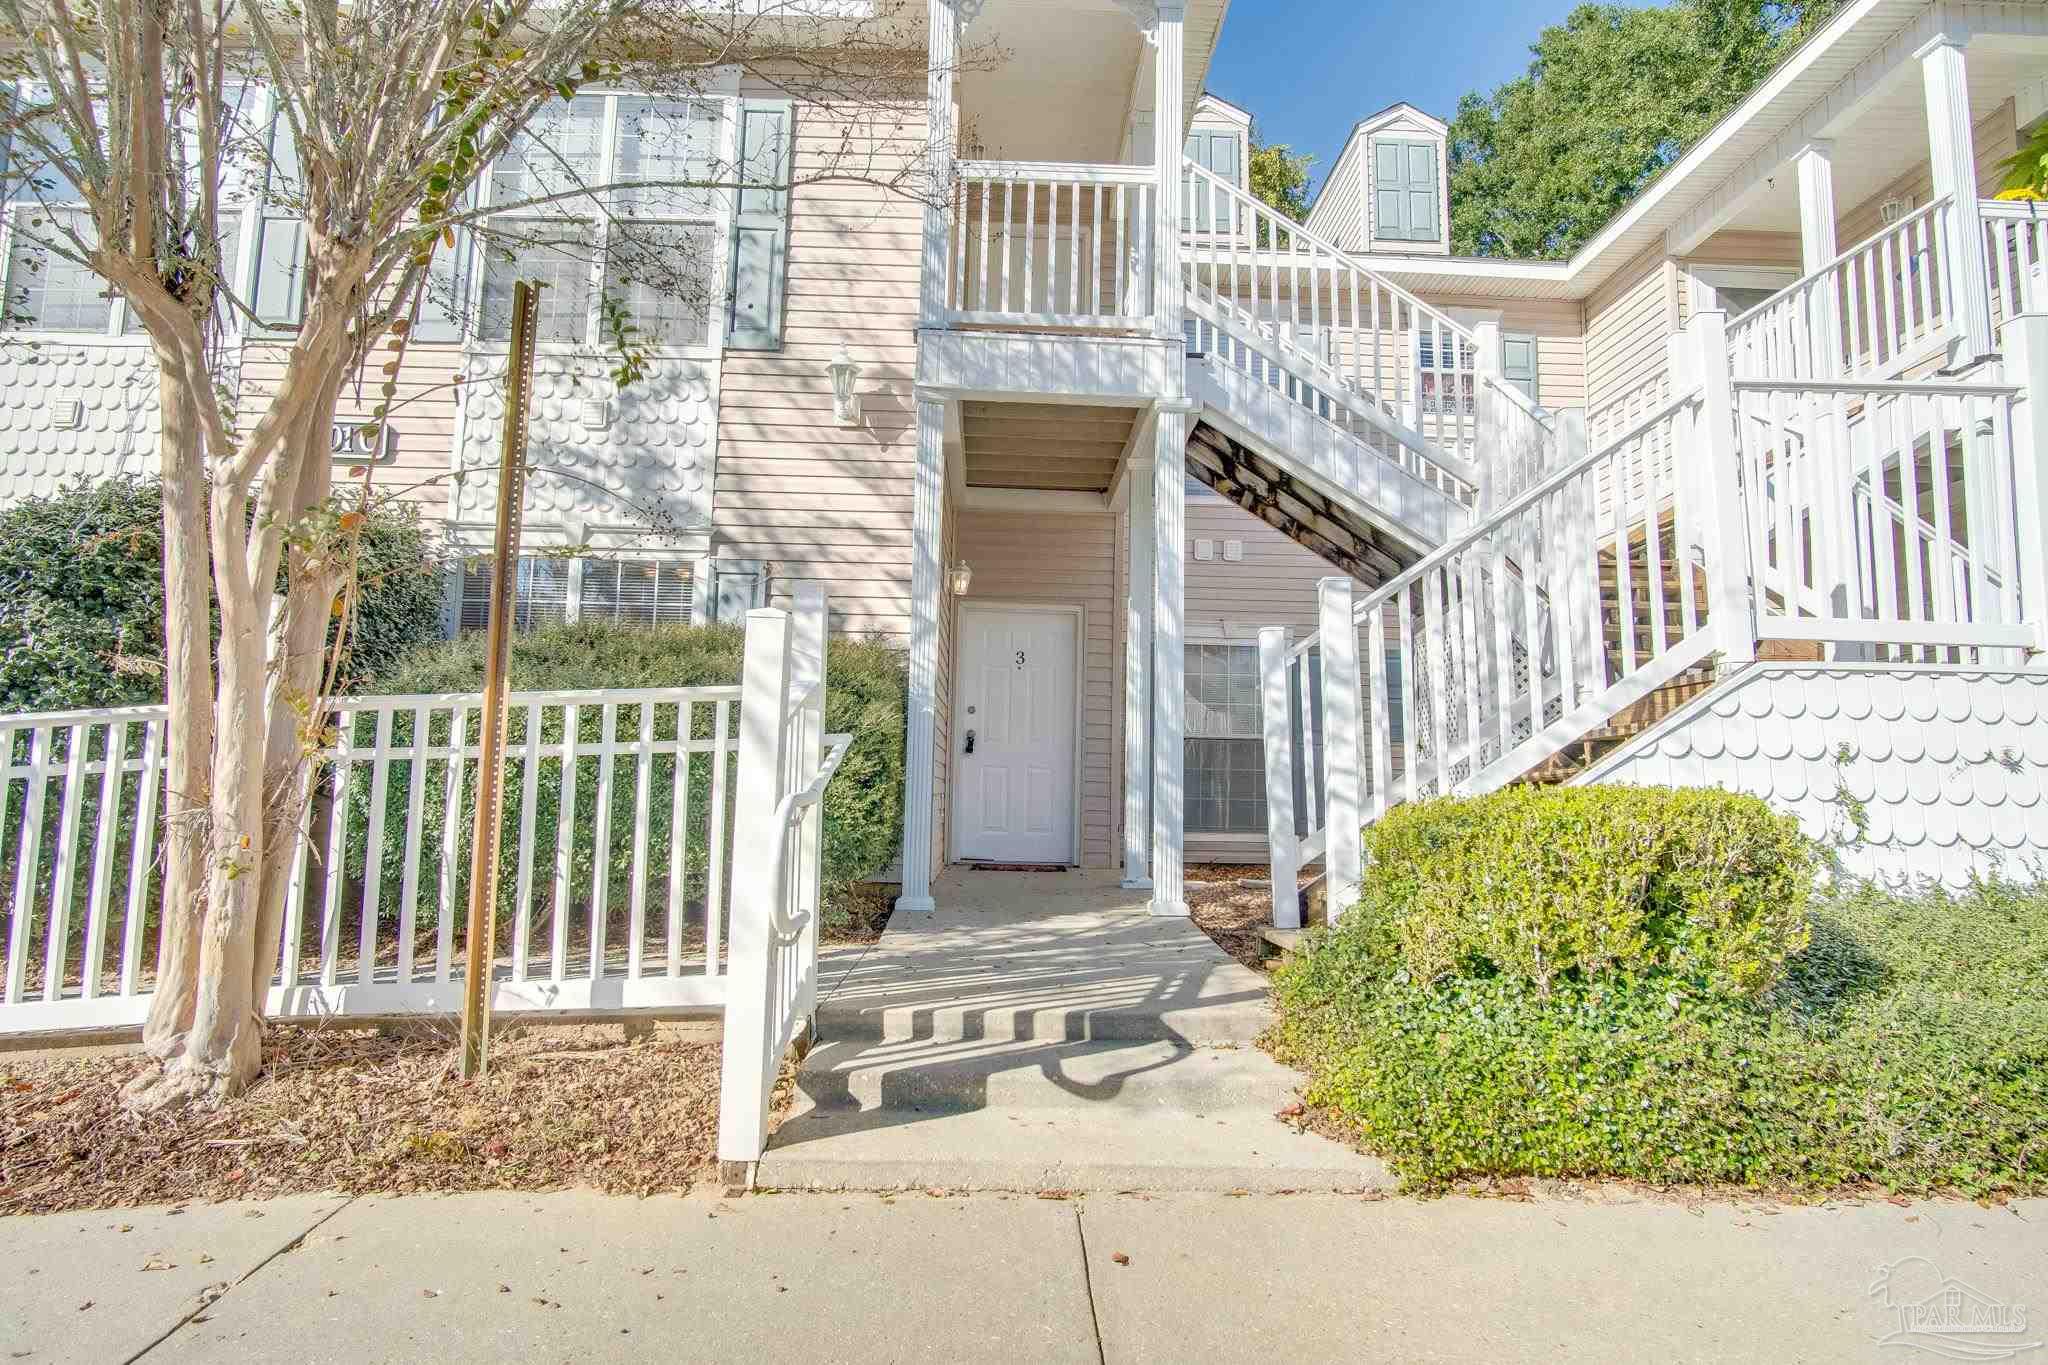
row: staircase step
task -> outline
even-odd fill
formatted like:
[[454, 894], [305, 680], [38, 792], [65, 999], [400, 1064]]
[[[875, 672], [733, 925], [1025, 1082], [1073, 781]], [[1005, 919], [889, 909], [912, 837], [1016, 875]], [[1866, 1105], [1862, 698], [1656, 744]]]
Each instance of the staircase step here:
[[1192, 1046], [1174, 1041], [1073, 1042], [938, 1042], [924, 1039], [893, 1042], [854, 1039], [815, 1047], [796, 1077], [801, 1098], [813, 1110], [907, 1111], [917, 1113], [957, 1112], [990, 1107], [1015, 1110], [1096, 1108], [1140, 1112], [1206, 1113], [1247, 1106], [1257, 1108], [1292, 1091], [1293, 1075], [1256, 1048]]
[[[995, 990], [979, 996], [970, 989], [942, 999], [872, 1003], [838, 996], [821, 1003], [818, 1013], [819, 1036], [832, 1041], [898, 1042], [916, 1039], [937, 1042], [1133, 1042], [1176, 1041], [1195, 1046], [1244, 1046], [1252, 1044], [1273, 1020], [1256, 975], [1232, 963], [1234, 972], [1212, 972], [1206, 995], [1179, 1002], [1151, 1000], [1107, 987], [1095, 997], [1063, 995], [1056, 989]], [[1250, 979], [1250, 989], [1233, 990], [1235, 972]]]
[[841, 1043], [816, 1048], [798, 1073], [798, 1106], [778, 1127], [757, 1169], [757, 1185], [769, 1189], [813, 1190], [1206, 1191], [1364, 1190], [1391, 1184], [1382, 1163], [1320, 1136], [1302, 1133], [1275, 1116], [1296, 1101], [1296, 1075], [1253, 1048], [1198, 1048], [1161, 1042], [955, 1046], [922, 1040], [907, 1044]]

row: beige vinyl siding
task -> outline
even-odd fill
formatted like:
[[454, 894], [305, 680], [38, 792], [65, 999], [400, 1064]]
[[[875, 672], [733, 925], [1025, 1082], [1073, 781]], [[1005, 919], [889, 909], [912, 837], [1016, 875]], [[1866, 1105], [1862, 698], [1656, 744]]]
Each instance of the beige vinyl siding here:
[[[423, 519], [437, 523], [451, 502], [450, 475], [460, 394], [452, 382], [463, 369], [462, 349], [450, 344], [408, 346], [396, 377], [397, 389], [388, 423], [395, 441], [395, 460], [372, 467], [373, 487], [383, 496], [395, 495], [419, 505]], [[251, 431], [280, 390], [289, 354], [288, 345], [272, 341], [251, 341], [243, 351], [237, 420], [240, 431]], [[366, 421], [380, 401], [384, 377], [379, 370], [391, 353], [379, 350], [343, 384], [336, 405], [337, 421]], [[348, 466], [336, 465], [335, 478], [346, 479]]]
[[[1318, 582], [1342, 572], [1272, 527], [1216, 495], [1190, 490], [1187, 501], [1185, 563], [1185, 615], [1189, 645], [1221, 640], [1255, 646], [1259, 628], [1272, 625], [1286, 626], [1297, 643], [1316, 631], [1318, 624]], [[1186, 855], [1189, 862], [1264, 863], [1270, 855], [1264, 835], [1188, 832]], [[1193, 558], [1193, 541], [1206, 538], [1216, 542], [1216, 558], [1204, 562]], [[1243, 541], [1243, 560], [1233, 563], [1222, 560], [1224, 540]]]
[[1658, 244], [1640, 254], [1587, 301], [1584, 352], [1587, 407], [1593, 412], [1665, 372], [1668, 360], [1668, 339], [1677, 326], [1677, 269]]
[[1357, 137], [1349, 143], [1331, 170], [1306, 220], [1308, 228], [1346, 251], [1363, 252], [1370, 249], [1365, 237], [1365, 210], [1363, 200], [1365, 176], [1362, 168], [1365, 140]]
[[[1187, 498], [1184, 615], [1189, 638], [1255, 641], [1259, 628], [1276, 624], [1289, 627], [1297, 641], [1317, 628], [1317, 581], [1342, 572], [1280, 532], [1213, 493], [1190, 491]], [[1215, 559], [1196, 560], [1193, 547], [1198, 538], [1215, 542]], [[1223, 541], [1243, 542], [1242, 562], [1223, 561]]]
[[[1926, 205], [1933, 195], [1930, 163], [1925, 161], [1838, 217], [1837, 236], [1840, 248], [1846, 250], [1879, 233], [1883, 229], [1882, 206], [1887, 200], [1904, 199], [1916, 208]], [[1986, 198], [1996, 194], [2004, 178], [2000, 163], [2017, 151], [2016, 105], [2010, 98], [1974, 125], [1973, 140], [1979, 191]]]
[[1586, 393], [1586, 362], [1583, 315], [1580, 305], [1574, 301], [1495, 298], [1479, 295], [1430, 295], [1423, 301], [1444, 312], [1468, 310], [1498, 314], [1503, 335], [1528, 335], [1536, 339], [1538, 401], [1547, 408], [1584, 406]]
[[1117, 863], [1120, 811], [1112, 804], [1117, 788], [1115, 772], [1122, 760], [1111, 715], [1122, 706], [1116, 683], [1122, 606], [1115, 598], [1116, 518], [1109, 512], [1053, 515], [969, 510], [960, 516], [958, 552], [974, 569], [970, 594], [951, 605], [986, 602], [1078, 606], [1084, 610], [1084, 638], [1078, 656], [1082, 673], [1081, 753], [1077, 775], [1081, 805], [1081, 864], [1103, 869]]
[[[798, 105], [783, 349], [774, 352], [727, 351], [723, 363], [713, 515], [715, 555], [769, 562], [778, 593], [806, 581], [820, 582], [832, 597], [834, 630], [907, 642], [910, 616], [910, 545], [916, 438], [913, 391], [923, 215], [921, 205], [875, 184], [803, 182], [849, 165], [884, 178], [924, 143], [923, 100], [906, 99], [894, 124], [863, 116], [857, 123], [810, 104]], [[842, 344], [862, 368], [863, 426], [841, 427], [833, 417], [828, 368]], [[774, 95], [766, 88], [746, 91], [749, 97]]]

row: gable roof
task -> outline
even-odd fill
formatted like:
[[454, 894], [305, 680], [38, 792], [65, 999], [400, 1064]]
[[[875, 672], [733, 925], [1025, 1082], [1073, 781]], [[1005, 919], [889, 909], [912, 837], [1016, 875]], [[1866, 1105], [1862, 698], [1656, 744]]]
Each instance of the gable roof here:
[[1331, 164], [1330, 173], [1326, 173], [1308, 207], [1307, 214], [1312, 216], [1337, 166], [1342, 164], [1362, 138], [1405, 117], [1419, 120], [1441, 137], [1448, 137], [1448, 125], [1407, 101], [1398, 101], [1355, 123], [1343, 146]]

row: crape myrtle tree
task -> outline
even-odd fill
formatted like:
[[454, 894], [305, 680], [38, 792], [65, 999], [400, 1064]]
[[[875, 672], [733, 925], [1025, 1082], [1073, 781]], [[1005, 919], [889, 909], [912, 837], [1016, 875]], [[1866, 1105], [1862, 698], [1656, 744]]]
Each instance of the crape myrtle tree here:
[[[123, 300], [154, 355], [159, 378], [168, 753], [160, 976], [143, 1037], [156, 1065], [129, 1088], [136, 1108], [219, 1101], [244, 1088], [261, 1067], [262, 1010], [281, 946], [288, 857], [304, 817], [310, 765], [324, 744], [330, 618], [349, 612], [362, 510], [333, 487], [329, 434], [343, 384], [366, 375], [390, 401], [412, 321], [446, 283], [435, 263], [465, 231], [487, 252], [504, 232], [573, 250], [573, 224], [605, 218], [607, 251], [630, 263], [634, 287], [683, 292], [708, 289], [704, 245], [635, 229], [634, 204], [663, 188], [730, 195], [755, 176], [683, 151], [651, 159], [656, 175], [617, 185], [544, 136], [549, 114], [593, 82], [667, 98], [731, 86], [734, 74], [775, 87], [840, 135], [798, 161], [793, 181], [860, 180], [928, 199], [950, 194], [927, 171], [924, 39], [894, 7], [805, 0], [0, 0], [0, 56], [20, 94], [5, 110], [6, 188], [16, 233], [52, 264], [87, 270]], [[236, 225], [253, 194], [301, 233], [299, 297], [273, 398], [260, 414], [237, 414], [224, 341], [263, 322], [232, 279]], [[485, 211], [477, 192], [484, 169], [509, 153], [533, 171]], [[621, 323], [618, 376], [629, 381], [645, 361]]]

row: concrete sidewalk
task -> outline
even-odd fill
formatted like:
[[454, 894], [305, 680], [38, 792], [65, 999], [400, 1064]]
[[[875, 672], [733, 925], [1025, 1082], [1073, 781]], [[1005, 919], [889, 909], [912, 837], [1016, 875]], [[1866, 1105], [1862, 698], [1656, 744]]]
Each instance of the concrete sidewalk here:
[[1101, 1195], [1078, 1198], [822, 1195], [630, 1199], [568, 1194], [304, 1200], [0, 1220], [0, 1345], [11, 1359], [42, 1361], [754, 1360], [1083, 1362], [1336, 1360], [1525, 1361], [1541, 1360], [1840, 1361], [1939, 1359], [1912, 1347], [1879, 1346], [1905, 1304], [1949, 1293], [2026, 1312], [2034, 1330], [1973, 1335], [1968, 1342], [2037, 1361], [2048, 1299], [2048, 1200], [1989, 1210], [1960, 1202], [1796, 1208], [1671, 1202]]

